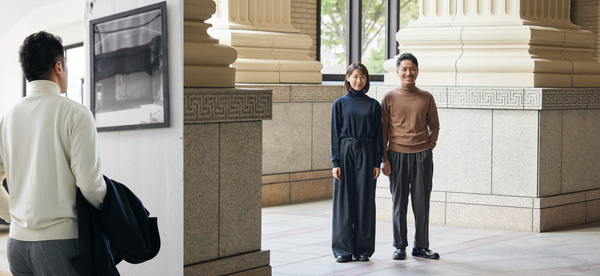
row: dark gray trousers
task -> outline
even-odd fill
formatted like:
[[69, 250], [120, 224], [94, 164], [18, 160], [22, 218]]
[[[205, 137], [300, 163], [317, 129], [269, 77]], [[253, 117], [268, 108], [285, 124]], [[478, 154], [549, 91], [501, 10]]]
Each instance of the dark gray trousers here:
[[406, 154], [388, 150], [388, 160], [391, 166], [390, 185], [390, 189], [393, 201], [393, 227], [394, 241], [393, 245], [397, 248], [405, 248], [408, 246], [407, 237], [407, 215], [408, 197], [410, 193], [416, 228], [414, 246], [422, 248], [429, 248], [429, 224], [430, 196], [432, 189], [433, 163], [432, 151], [429, 149], [422, 152]]
[[7, 252], [9, 264], [12, 275], [17, 276], [35, 275], [38, 276], [54, 276], [58, 275], [65, 276], [76, 276], [80, 275], [73, 269], [70, 262], [70, 258], [74, 257], [79, 255], [78, 243], [78, 239], [35, 241], [22, 241], [13, 239], [8, 236], [7, 245]]
[[341, 140], [340, 153], [341, 181], [334, 178], [333, 187], [333, 213], [332, 236], [332, 249], [335, 257], [342, 256], [355, 256], [364, 255], [371, 257], [375, 249], [375, 199], [376, 179], [373, 179], [374, 159], [374, 144], [372, 139], [364, 139], [346, 138]]

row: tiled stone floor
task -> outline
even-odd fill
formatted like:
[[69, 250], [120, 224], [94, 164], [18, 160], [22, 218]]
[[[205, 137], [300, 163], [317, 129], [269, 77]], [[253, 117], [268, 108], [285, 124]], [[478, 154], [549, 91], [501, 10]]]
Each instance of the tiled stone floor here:
[[[398, 261], [391, 259], [393, 251], [391, 222], [377, 221], [376, 251], [369, 262], [336, 263], [331, 252], [331, 200], [320, 200], [310, 202], [264, 207], [262, 213], [262, 250], [271, 250], [271, 263], [273, 275], [371, 275], [375, 276], [392, 275], [591, 275], [600, 275], [600, 222], [583, 225], [544, 233], [518, 232], [502, 230], [470, 228], [430, 225], [430, 248], [441, 254], [441, 260], [426, 260], [415, 258], [409, 255], [406, 260]], [[414, 225], [409, 224], [409, 238], [414, 235]]]
[[[538, 233], [430, 225], [430, 239], [431, 249], [441, 253], [441, 260], [426, 260], [415, 258], [409, 255], [406, 260], [398, 261], [390, 259], [393, 252], [391, 222], [377, 221], [376, 251], [369, 262], [353, 262], [341, 264], [336, 263], [331, 252], [331, 200], [319, 200], [308, 202], [267, 207], [262, 210], [262, 250], [271, 250], [271, 263], [273, 275], [285, 276], [290, 275], [371, 275], [375, 276], [394, 275], [578, 275], [600, 275], [600, 222], [592, 223], [550, 232]], [[0, 225], [0, 276], [10, 275], [6, 258], [6, 237], [8, 233], [7, 227]], [[409, 236], [414, 235], [414, 226], [409, 223]]]

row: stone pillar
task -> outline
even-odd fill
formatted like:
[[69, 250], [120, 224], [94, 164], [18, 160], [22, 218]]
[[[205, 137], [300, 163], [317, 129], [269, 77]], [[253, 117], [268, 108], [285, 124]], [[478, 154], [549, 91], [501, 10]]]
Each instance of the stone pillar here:
[[[600, 159], [600, 144], [588, 142], [595, 141], [600, 132], [600, 63], [592, 57], [592, 47], [598, 38], [592, 33], [570, 23], [570, 0], [420, 0], [420, 19], [397, 33], [401, 52], [412, 52], [418, 57], [420, 70], [417, 85], [434, 95], [440, 118], [440, 136], [434, 154], [435, 169], [429, 223], [456, 226], [542, 232], [600, 220]], [[378, 219], [392, 220], [391, 201], [386, 181], [382, 181], [377, 193]], [[399, 80], [395, 73], [395, 60], [388, 60], [384, 66], [387, 71], [385, 83], [398, 85]], [[389, 86], [376, 89], [378, 100], [394, 86]]]
[[320, 71], [323, 65], [309, 57], [312, 40], [308, 35], [300, 34], [300, 31], [293, 27], [291, 21], [291, 0], [216, 0], [218, 5], [217, 16], [210, 19], [213, 27], [208, 30], [212, 36], [219, 39], [220, 43], [232, 46], [238, 53], [237, 60], [231, 65], [237, 70], [235, 81], [239, 83], [321, 83], [322, 77]]
[[209, 36], [206, 30], [212, 25], [204, 22], [214, 14], [217, 6], [213, 0], [184, 0], [184, 86], [188, 87], [192, 86], [211, 87], [234, 87], [235, 83], [235, 69], [229, 66], [237, 59], [237, 52], [232, 48], [226, 45], [219, 44], [218, 40]]
[[[418, 20], [398, 32], [396, 37], [400, 45], [400, 52], [412, 52], [418, 57], [420, 70], [419, 83], [423, 85], [490, 86], [557, 87], [600, 87], [600, 64], [592, 55], [592, 47], [596, 42], [597, 38], [592, 32], [583, 30], [578, 26], [572, 24], [570, 18], [570, 0], [422, 0], [420, 4], [420, 15]], [[386, 84], [398, 84], [399, 80], [395, 75], [395, 60], [387, 60], [384, 66], [388, 72], [385, 77]]]
[[594, 58], [600, 58], [600, 36], [598, 36], [600, 33], [600, 26], [598, 22], [600, 18], [600, 6], [598, 0], [571, 0], [571, 19], [574, 24], [579, 25], [582, 29], [590, 31], [596, 34], [598, 37], [597, 41], [593, 48], [594, 48]]
[[184, 39], [185, 45], [184, 64], [184, 137], [184, 275], [271, 275], [269, 251], [261, 251], [261, 195], [262, 173], [262, 120], [270, 120], [272, 116], [272, 91], [265, 89], [233, 89], [235, 72], [226, 62], [232, 62], [236, 59], [235, 51], [231, 47], [219, 44], [205, 33], [209, 25], [198, 19], [209, 17], [215, 6], [212, 0], [185, 0], [185, 26]]

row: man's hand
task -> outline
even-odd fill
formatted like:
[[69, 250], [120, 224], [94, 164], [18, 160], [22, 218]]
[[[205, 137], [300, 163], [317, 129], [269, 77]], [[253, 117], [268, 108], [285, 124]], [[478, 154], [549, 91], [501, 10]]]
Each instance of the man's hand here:
[[380, 168], [376, 167], [374, 167], [373, 175], [374, 175], [373, 179], [377, 179], [379, 177], [380, 173]]
[[336, 167], [332, 169], [332, 173], [333, 177], [339, 180], [341, 180], [341, 169], [340, 167]]
[[382, 170], [384, 175], [389, 177], [391, 173], [391, 167], [389, 161], [384, 161], [383, 164]]

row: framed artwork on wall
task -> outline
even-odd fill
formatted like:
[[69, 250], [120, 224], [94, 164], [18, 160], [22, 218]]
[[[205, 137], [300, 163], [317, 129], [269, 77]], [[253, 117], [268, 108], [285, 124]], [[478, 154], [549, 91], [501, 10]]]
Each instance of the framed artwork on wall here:
[[166, 1], [97, 19], [90, 20], [90, 74], [91, 110], [95, 117], [98, 131], [115, 131], [136, 129], [170, 127], [169, 106], [168, 77]]

